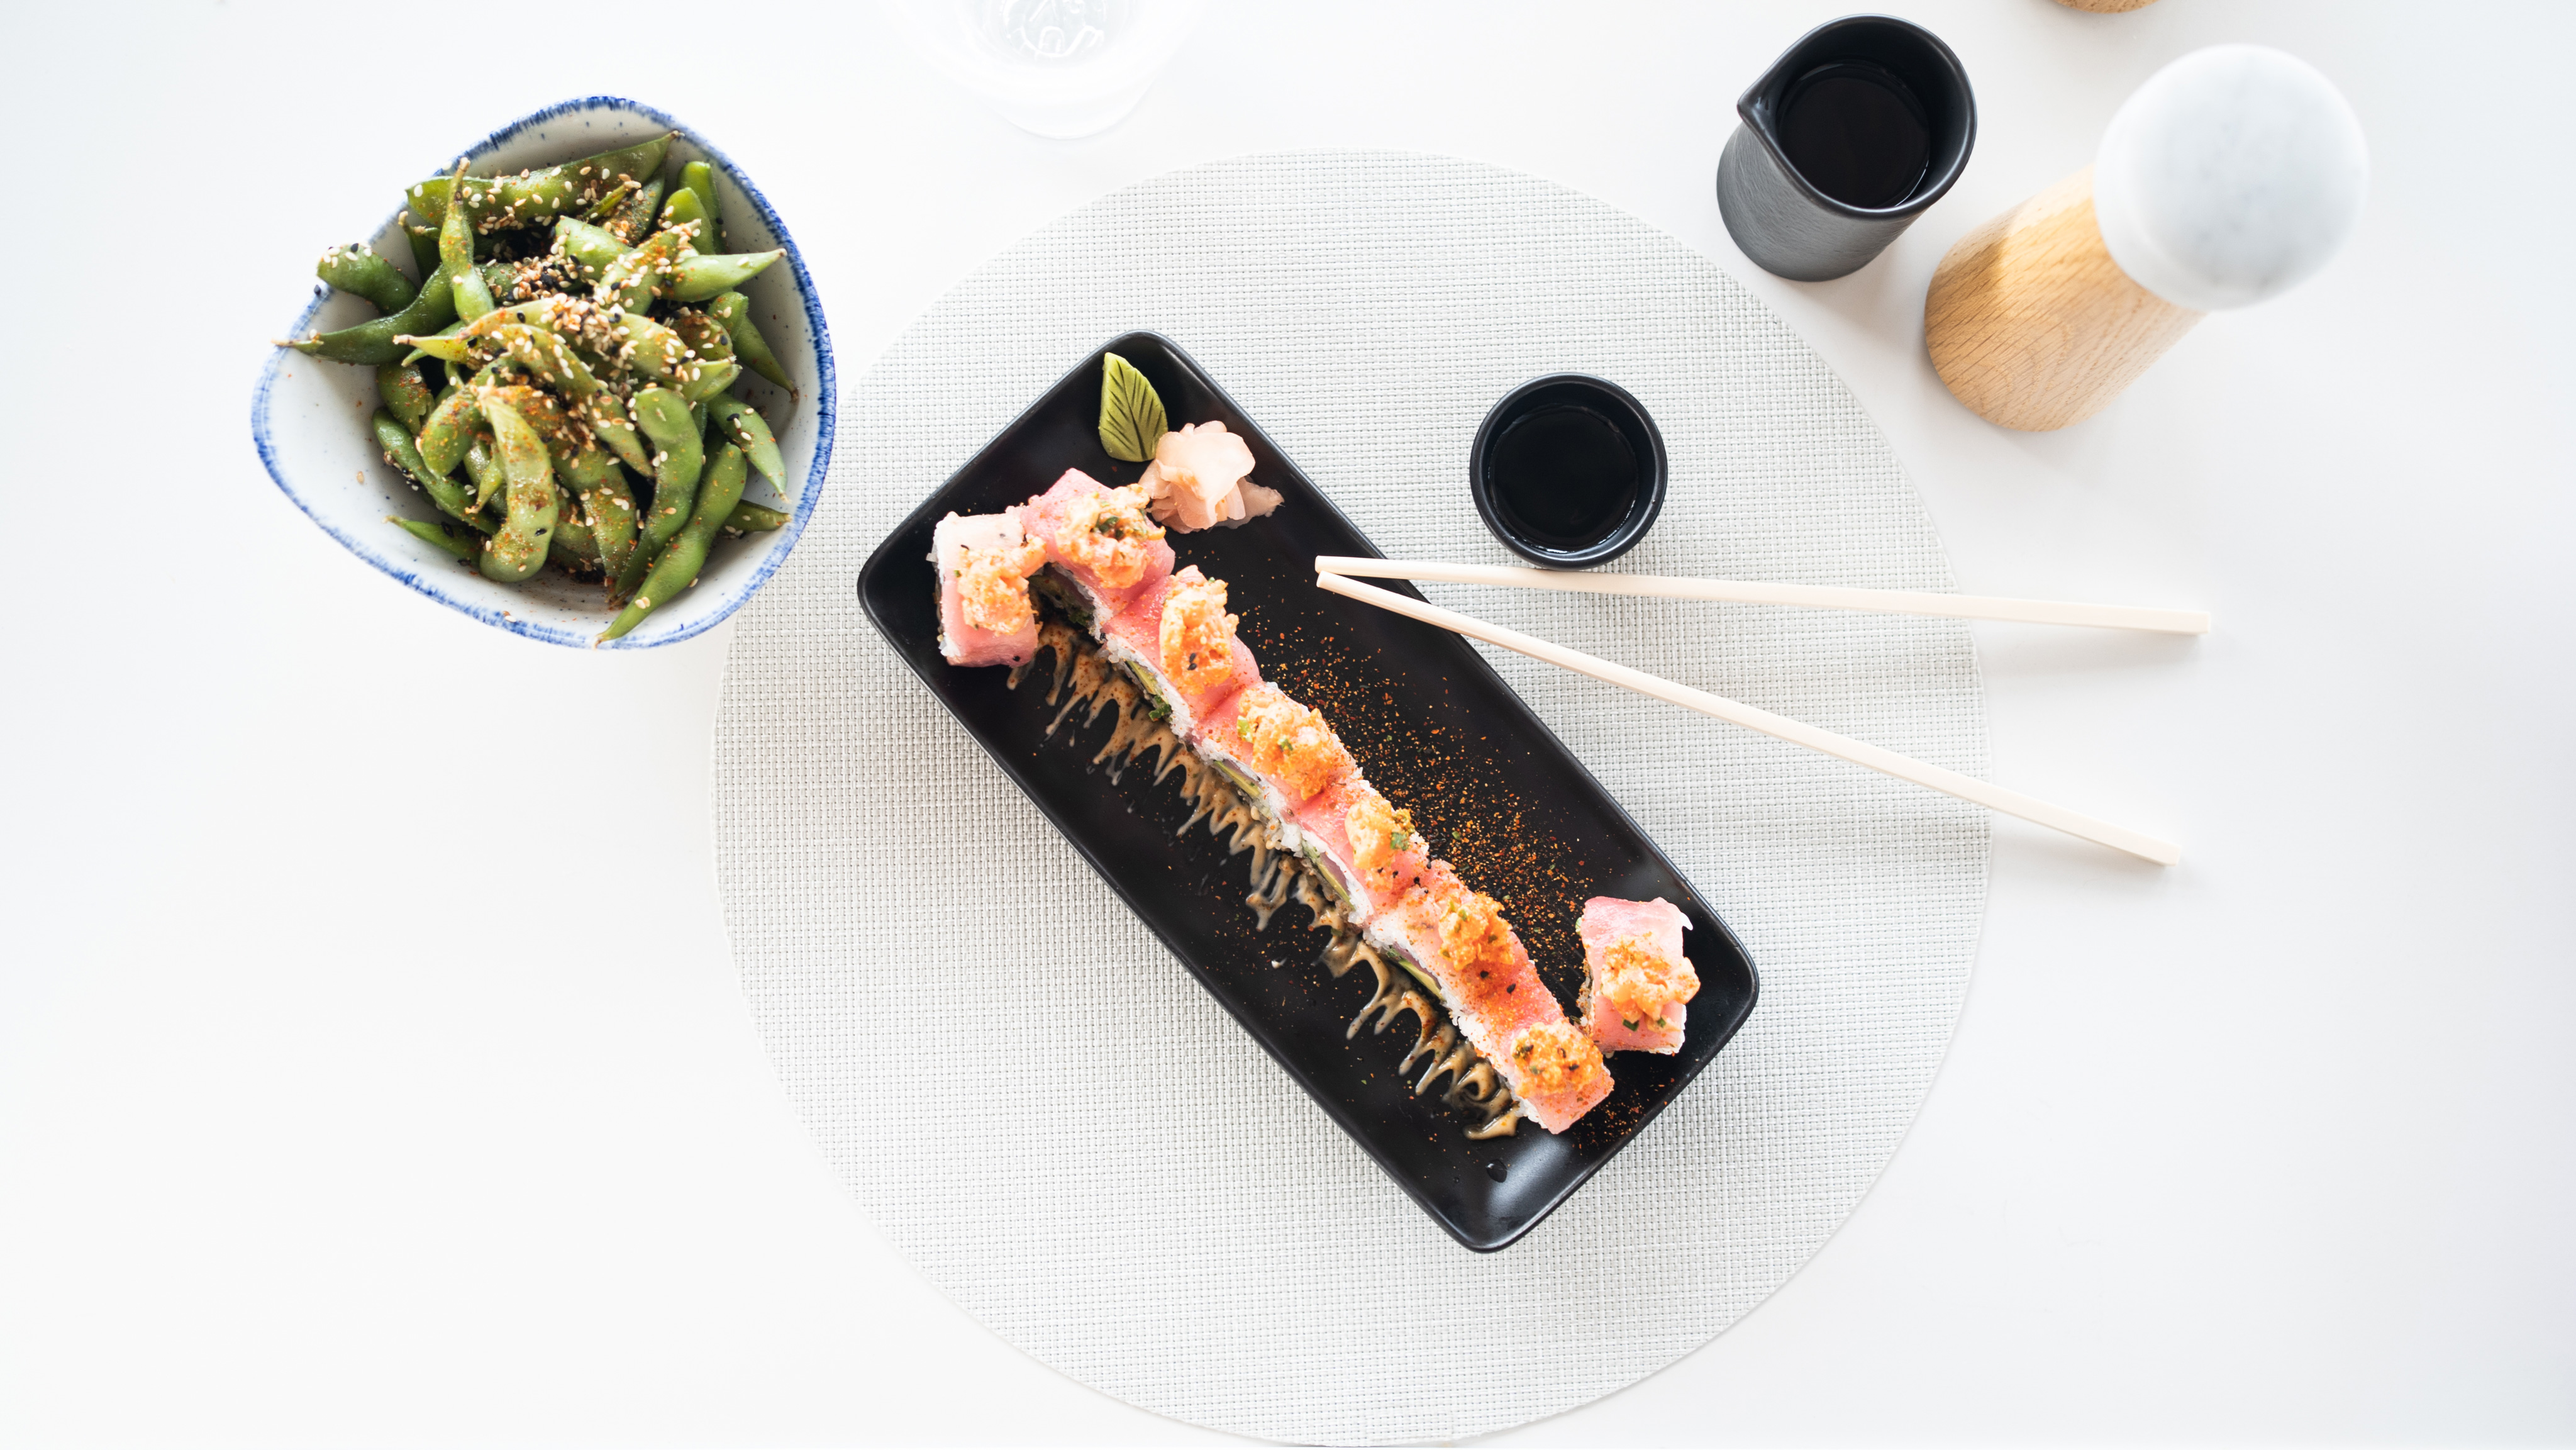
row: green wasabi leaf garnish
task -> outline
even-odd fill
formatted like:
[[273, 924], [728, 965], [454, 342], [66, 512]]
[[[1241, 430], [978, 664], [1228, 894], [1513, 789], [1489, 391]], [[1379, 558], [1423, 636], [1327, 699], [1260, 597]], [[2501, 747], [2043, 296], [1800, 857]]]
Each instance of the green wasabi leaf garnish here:
[[1105, 355], [1098, 433], [1105, 449], [1114, 459], [1140, 463], [1152, 457], [1163, 434], [1168, 431], [1167, 411], [1152, 384], [1127, 361], [1113, 353]]

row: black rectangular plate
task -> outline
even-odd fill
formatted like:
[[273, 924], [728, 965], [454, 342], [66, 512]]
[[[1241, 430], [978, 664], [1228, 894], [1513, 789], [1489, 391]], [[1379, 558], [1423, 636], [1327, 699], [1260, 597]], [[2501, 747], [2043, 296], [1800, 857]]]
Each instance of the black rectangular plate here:
[[[1734, 935], [1669, 860], [1481, 658], [1459, 636], [1316, 589], [1313, 558], [1379, 553], [1178, 346], [1154, 333], [1129, 333], [1086, 359], [912, 512], [874, 552], [857, 581], [863, 607], [894, 650], [1241, 1026], [1455, 1239], [1479, 1253], [1508, 1246], [1564, 1201], [1685, 1088], [1737, 1031], [1756, 1001], [1757, 975]], [[1614, 1094], [1560, 1137], [1523, 1122], [1514, 1137], [1470, 1142], [1471, 1120], [1395, 1074], [1414, 1036], [1410, 1017], [1383, 1036], [1345, 1034], [1373, 985], [1364, 968], [1335, 981], [1316, 960], [1325, 940], [1293, 903], [1260, 932], [1245, 901], [1248, 857], [1231, 857], [1201, 828], [1175, 835], [1186, 812], [1175, 787], [1132, 769], [1119, 784], [1088, 765], [1115, 716], [1047, 740], [1044, 665], [1014, 692], [1001, 668], [951, 668], [938, 651], [930, 538], [945, 513], [990, 514], [1027, 499], [1075, 467], [1112, 486], [1134, 482], [1143, 467], [1110, 460], [1096, 433], [1103, 352], [1134, 363], [1158, 389], [1174, 424], [1220, 420], [1250, 444], [1256, 480], [1286, 495], [1276, 513], [1240, 527], [1169, 536], [1180, 559], [1230, 583], [1229, 602], [1266, 679], [1325, 712], [1370, 780], [1422, 827], [1436, 851], [1500, 901], [1569, 1014], [1583, 973], [1575, 924], [1585, 897], [1667, 898], [1690, 918], [1686, 949], [1702, 981], [1678, 1055], [1614, 1054]]]

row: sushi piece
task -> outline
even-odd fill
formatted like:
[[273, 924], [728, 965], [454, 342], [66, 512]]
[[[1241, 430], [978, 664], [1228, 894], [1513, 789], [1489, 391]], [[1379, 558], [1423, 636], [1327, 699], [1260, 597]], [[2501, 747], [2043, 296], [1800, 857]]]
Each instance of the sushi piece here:
[[1046, 562], [1045, 548], [1025, 537], [1018, 519], [1010, 514], [963, 516], [951, 512], [936, 524], [930, 560], [936, 567], [940, 650], [950, 664], [962, 666], [1018, 665], [1029, 662], [1037, 648], [1038, 626], [1027, 579]]
[[1166, 713], [1174, 730], [1186, 737], [1202, 714], [1240, 689], [1261, 683], [1256, 660], [1236, 637], [1237, 616], [1226, 613], [1225, 581], [1206, 578], [1194, 564], [1169, 575], [1142, 591], [1101, 630], [1104, 652], [1130, 675]]
[[1361, 776], [1354, 774], [1319, 793], [1292, 817], [1303, 835], [1303, 849], [1321, 881], [1349, 907], [1354, 924], [1365, 923], [1413, 886], [1429, 864], [1427, 844], [1414, 826], [1410, 812], [1395, 807]]
[[1109, 489], [1077, 469], [1071, 469], [1044, 493], [1012, 510], [1028, 536], [1042, 542], [1055, 577], [1045, 583], [1081, 626], [1097, 630], [1142, 592], [1173, 572], [1174, 556], [1161, 527], [1146, 517], [1147, 494], [1137, 486]]
[[1587, 979], [1581, 1001], [1584, 1028], [1603, 1051], [1635, 1050], [1669, 1055], [1677, 1052], [1685, 1036], [1686, 1005], [1701, 986], [1690, 962], [1681, 953], [1688, 918], [1661, 897], [1643, 903], [1596, 896], [1586, 902], [1577, 928], [1585, 949]]
[[1230, 527], [1273, 511], [1283, 499], [1279, 492], [1248, 481], [1255, 460], [1242, 436], [1229, 433], [1219, 420], [1162, 433], [1154, 457], [1138, 483], [1150, 495], [1153, 518], [1182, 533], [1222, 524]]
[[1503, 1078], [1532, 1119], [1550, 1133], [1560, 1133], [1608, 1096], [1614, 1086], [1598, 1046], [1568, 1019], [1543, 982], [1525, 948], [1491, 897], [1469, 889], [1446, 862], [1433, 861], [1416, 884], [1369, 924], [1368, 938], [1436, 989], [1457, 1027]]
[[1320, 712], [1294, 700], [1273, 684], [1254, 684], [1224, 699], [1199, 720], [1188, 741], [1221, 770], [1275, 826], [1284, 849], [1301, 850], [1303, 834], [1295, 821], [1296, 811], [1330, 787], [1355, 774], [1351, 758]]

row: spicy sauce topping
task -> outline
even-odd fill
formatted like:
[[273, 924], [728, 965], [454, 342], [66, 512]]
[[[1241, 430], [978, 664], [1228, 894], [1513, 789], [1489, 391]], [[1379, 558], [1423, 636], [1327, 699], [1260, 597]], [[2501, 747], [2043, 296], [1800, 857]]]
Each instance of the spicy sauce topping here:
[[1624, 1027], [1633, 1031], [1648, 1023], [1660, 1028], [1670, 1025], [1661, 1014], [1669, 1003], [1689, 1001], [1699, 991], [1700, 982], [1688, 961], [1663, 957], [1646, 935], [1621, 936], [1602, 949], [1598, 994], [1618, 1015]]
[[1561, 1021], [1537, 1023], [1525, 1030], [1510, 1052], [1522, 1076], [1521, 1089], [1526, 1096], [1589, 1092], [1596, 1083], [1607, 1078], [1607, 1071], [1598, 1045], [1573, 1024]]
[[1350, 843], [1353, 865], [1374, 885], [1379, 884], [1401, 854], [1426, 854], [1408, 810], [1396, 808], [1374, 789], [1364, 789], [1345, 817], [1345, 831]]
[[1060, 550], [1073, 562], [1091, 571], [1103, 587], [1128, 588], [1141, 580], [1152, 556], [1148, 545], [1163, 538], [1165, 530], [1145, 517], [1147, 498], [1144, 489], [1134, 485], [1082, 495], [1067, 506]]
[[1202, 577], [1195, 565], [1174, 576], [1174, 583], [1165, 598], [1160, 623], [1160, 661], [1163, 672], [1184, 695], [1195, 697], [1223, 686], [1233, 675], [1232, 646], [1239, 617], [1225, 612], [1227, 583]]
[[1256, 768], [1278, 781], [1286, 794], [1303, 801], [1353, 769], [1350, 755], [1318, 711], [1297, 702], [1276, 687], [1265, 683], [1245, 691], [1234, 730]]
[[960, 546], [957, 567], [959, 602], [967, 625], [996, 634], [1016, 634], [1036, 622], [1026, 579], [1046, 562], [1044, 545], [1032, 539], [1018, 543], [979, 548]]

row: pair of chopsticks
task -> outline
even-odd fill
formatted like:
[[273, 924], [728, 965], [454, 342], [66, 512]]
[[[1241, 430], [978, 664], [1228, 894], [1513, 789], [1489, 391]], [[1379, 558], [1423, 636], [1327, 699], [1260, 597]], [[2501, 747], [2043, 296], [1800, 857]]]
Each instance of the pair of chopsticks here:
[[1319, 555], [1317, 585], [1326, 590], [1511, 650], [2163, 865], [2178, 863], [2181, 850], [2174, 843], [2078, 813], [1984, 781], [1386, 590], [1355, 582], [1355, 577], [1406, 579], [1620, 595], [1694, 599], [2126, 629], [2189, 635], [2208, 633], [2211, 618], [2203, 612], [1877, 590], [1577, 572]]

